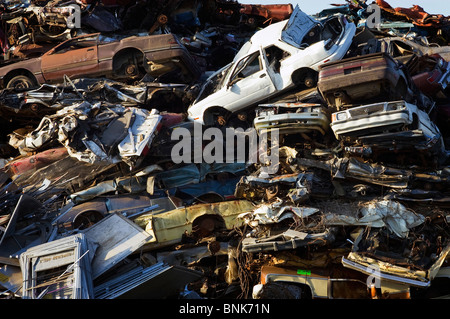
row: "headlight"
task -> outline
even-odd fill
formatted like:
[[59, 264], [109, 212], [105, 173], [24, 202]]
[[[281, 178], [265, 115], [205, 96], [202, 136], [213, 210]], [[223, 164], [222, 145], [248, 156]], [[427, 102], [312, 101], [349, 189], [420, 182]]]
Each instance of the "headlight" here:
[[346, 112], [341, 112], [337, 113], [333, 113], [332, 116], [332, 121], [342, 121], [347, 119], [348, 117]]
[[390, 111], [399, 110], [405, 108], [404, 104], [402, 103], [389, 103], [386, 107], [386, 111]]
[[263, 109], [259, 109], [257, 112], [257, 116], [266, 116], [273, 115], [275, 114], [275, 110], [271, 108], [265, 108]]
[[320, 107], [315, 107], [317, 108], [313, 108], [312, 111], [314, 113], [321, 113], [322, 112], [322, 108]]

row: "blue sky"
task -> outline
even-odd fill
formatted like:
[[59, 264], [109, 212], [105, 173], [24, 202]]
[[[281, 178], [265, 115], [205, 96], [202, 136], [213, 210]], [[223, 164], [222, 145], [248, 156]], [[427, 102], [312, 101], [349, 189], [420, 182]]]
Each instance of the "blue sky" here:
[[[295, 6], [297, 4], [299, 5], [300, 9], [308, 14], [314, 14], [319, 12], [323, 9], [331, 7], [330, 4], [345, 4], [346, 0], [293, 0], [289, 1], [277, 0], [238, 0], [239, 3], [246, 4], [287, 4], [291, 3]], [[441, 14], [445, 16], [450, 16], [450, 0], [384, 0], [393, 7], [402, 7], [409, 8], [414, 5], [418, 5], [424, 8], [425, 11], [431, 14]], [[372, 0], [367, 0], [367, 4], [372, 3]]]

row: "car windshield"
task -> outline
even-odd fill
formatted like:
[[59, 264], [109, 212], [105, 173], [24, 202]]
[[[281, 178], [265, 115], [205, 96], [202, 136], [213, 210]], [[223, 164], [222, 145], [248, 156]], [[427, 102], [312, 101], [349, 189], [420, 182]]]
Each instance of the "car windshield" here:
[[202, 100], [208, 96], [212, 94], [222, 87], [224, 79], [229, 71], [232, 70], [232, 64], [230, 64], [230, 65], [207, 80], [200, 91], [195, 102], [196, 103]]

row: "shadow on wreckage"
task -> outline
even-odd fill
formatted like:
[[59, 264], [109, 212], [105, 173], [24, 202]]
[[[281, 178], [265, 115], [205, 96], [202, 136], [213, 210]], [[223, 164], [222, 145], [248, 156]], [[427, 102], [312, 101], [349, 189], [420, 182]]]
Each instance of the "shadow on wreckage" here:
[[[431, 16], [418, 22], [382, 6], [383, 21], [381, 30], [367, 28], [364, 4], [349, 4], [321, 12], [316, 19], [336, 13], [346, 16], [348, 23], [355, 24], [356, 32], [345, 56], [317, 68], [317, 82], [307, 89], [297, 87], [271, 98], [265, 97], [237, 114], [244, 115], [215, 125], [223, 129], [227, 127], [256, 128], [259, 133], [280, 128], [279, 169], [276, 175], [261, 174], [264, 163], [173, 163], [170, 152], [176, 142], [170, 139], [172, 131], [194, 125], [185, 117], [207, 76], [232, 61], [238, 51], [259, 29], [289, 18], [294, 8], [290, 5], [269, 6], [241, 5], [235, 1], [158, 1], [151, 7], [142, 2], [129, 1], [125, 6], [116, 6], [114, 2], [82, 3], [82, 29], [67, 29], [63, 8], [47, 7], [45, 16], [36, 4], [3, 5], [2, 20], [7, 21], [8, 44], [3, 44], [5, 67], [12, 68], [64, 42], [70, 43], [78, 35], [95, 33], [114, 42], [138, 30], [150, 38], [159, 33], [178, 37], [177, 45], [186, 49], [190, 66], [199, 65], [202, 71], [197, 81], [182, 81], [177, 70], [165, 78], [151, 73], [126, 80], [77, 73], [73, 76], [62, 75], [56, 82], [30, 87], [7, 87], [0, 92], [0, 113], [3, 121], [1, 189], [0, 254], [3, 298], [156, 298], [266, 299], [281, 298], [448, 298], [449, 207], [447, 146], [448, 134], [448, 47], [429, 45], [449, 37], [446, 17]], [[43, 258], [31, 269], [30, 261], [45, 254], [60, 263]], [[155, 70], [172, 70], [173, 64], [160, 63]], [[78, 257], [83, 261], [67, 274]], [[64, 284], [70, 280], [78, 284], [73, 289]], [[60, 247], [73, 252], [69, 257]], [[404, 27], [410, 28], [405, 38]]]

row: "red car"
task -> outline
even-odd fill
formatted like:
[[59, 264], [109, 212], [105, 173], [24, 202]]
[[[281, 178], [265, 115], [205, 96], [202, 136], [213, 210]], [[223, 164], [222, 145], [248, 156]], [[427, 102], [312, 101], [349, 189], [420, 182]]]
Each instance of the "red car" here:
[[158, 77], [175, 71], [177, 82], [189, 82], [198, 78], [201, 73], [189, 52], [178, 40], [174, 34], [166, 34], [142, 36], [133, 36], [114, 41], [101, 41], [98, 33], [76, 37], [65, 41], [48, 51], [40, 57], [20, 61], [0, 68], [0, 78], [2, 87], [25, 89], [45, 83], [53, 83], [62, 82], [65, 74], [71, 78], [82, 77], [100, 77], [104, 76], [115, 79], [139, 79], [147, 73], [154, 77]]
[[445, 61], [439, 54], [431, 54], [433, 55], [414, 56], [406, 65], [414, 83], [422, 92], [430, 96], [435, 96], [437, 93], [446, 89], [450, 81], [450, 62]]

